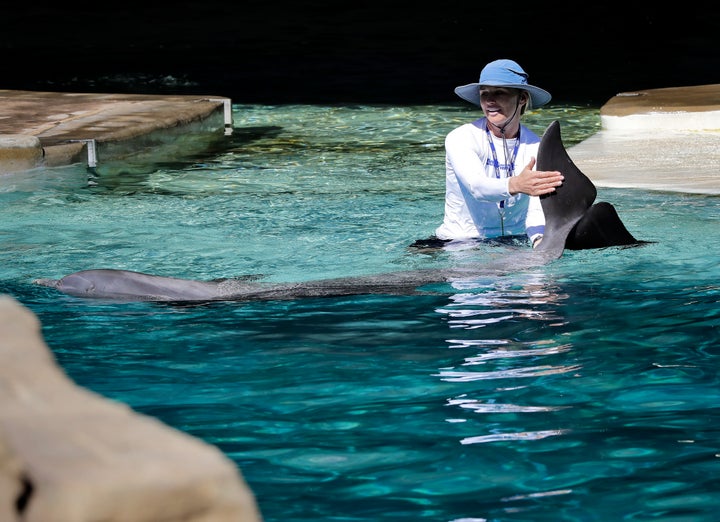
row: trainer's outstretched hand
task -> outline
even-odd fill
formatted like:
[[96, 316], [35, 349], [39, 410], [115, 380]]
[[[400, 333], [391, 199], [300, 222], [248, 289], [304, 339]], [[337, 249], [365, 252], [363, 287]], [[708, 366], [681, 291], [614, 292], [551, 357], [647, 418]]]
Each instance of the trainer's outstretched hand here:
[[531, 196], [538, 196], [550, 193], [555, 191], [557, 187], [561, 185], [564, 178], [559, 171], [537, 171], [533, 170], [536, 160], [533, 156], [519, 175], [511, 177], [509, 181], [509, 192], [513, 195], [520, 193], [527, 194]]

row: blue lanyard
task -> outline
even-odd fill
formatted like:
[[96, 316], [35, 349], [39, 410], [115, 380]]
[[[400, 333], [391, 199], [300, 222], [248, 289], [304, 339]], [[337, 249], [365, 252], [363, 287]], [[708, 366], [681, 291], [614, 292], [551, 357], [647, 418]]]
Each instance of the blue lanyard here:
[[[508, 152], [507, 147], [505, 150], [506, 169], [507, 177], [510, 177], [514, 175], [515, 158], [516, 158], [520, 142], [520, 129], [518, 129], [518, 133], [513, 151], [511, 155]], [[497, 154], [489, 128], [486, 126], [486, 132], [493, 159], [493, 164], [495, 171], [496, 178], [501, 178], [500, 163], [499, 163]], [[499, 208], [504, 208], [505, 202], [504, 200], [499, 203]], [[503, 139], [503, 140], [505, 144], [505, 139]]]

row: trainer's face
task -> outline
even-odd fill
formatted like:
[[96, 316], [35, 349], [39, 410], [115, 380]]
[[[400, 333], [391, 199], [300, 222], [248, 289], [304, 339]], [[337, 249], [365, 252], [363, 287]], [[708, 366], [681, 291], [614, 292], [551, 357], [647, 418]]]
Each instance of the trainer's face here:
[[484, 86], [480, 88], [480, 97], [481, 107], [485, 115], [490, 122], [497, 126], [503, 126], [509, 124], [511, 120], [515, 119], [519, 120], [524, 99], [519, 90], [510, 88]]

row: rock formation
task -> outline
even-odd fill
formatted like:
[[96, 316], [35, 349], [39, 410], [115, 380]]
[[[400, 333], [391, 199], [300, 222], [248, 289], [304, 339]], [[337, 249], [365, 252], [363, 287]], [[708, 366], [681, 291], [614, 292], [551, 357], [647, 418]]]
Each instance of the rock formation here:
[[259, 522], [261, 518], [255, 499], [234, 463], [215, 447], [170, 427], [151, 417], [137, 413], [126, 405], [105, 398], [75, 384], [59, 366], [42, 338], [39, 321], [33, 313], [8, 296], [0, 296], [0, 520], [31, 522], [156, 522], [160, 521], [207, 522]]

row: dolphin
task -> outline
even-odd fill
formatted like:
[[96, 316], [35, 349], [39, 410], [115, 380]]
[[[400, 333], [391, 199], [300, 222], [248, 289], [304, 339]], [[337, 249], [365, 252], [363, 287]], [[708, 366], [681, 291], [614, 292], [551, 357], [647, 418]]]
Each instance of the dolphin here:
[[424, 285], [450, 280], [453, 273], [458, 277], [465, 271], [421, 270], [398, 272], [378, 275], [330, 279], [302, 282], [284, 283], [250, 282], [244, 278], [231, 278], [202, 281], [163, 276], [127, 270], [103, 268], [84, 270], [67, 275], [59, 279], [35, 279], [32, 283], [56, 289], [71, 296], [129, 301], [188, 302], [278, 300], [302, 298], [371, 294], [408, 295], [423, 293], [419, 288]]
[[597, 193], [595, 186], [573, 163], [563, 145], [558, 121], [553, 121], [542, 136], [538, 151], [537, 170], [557, 170], [564, 174], [564, 182], [556, 191], [540, 198], [546, 220], [544, 237], [537, 248], [516, 252], [499, 262], [448, 269], [424, 269], [365, 276], [325, 279], [304, 282], [284, 283], [257, 282], [251, 277], [198, 281], [109, 268], [84, 270], [67, 275], [59, 279], [37, 279], [32, 282], [73, 296], [131, 301], [192, 302], [272, 300], [369, 294], [408, 295], [435, 293], [428, 285], [471, 279], [480, 276], [500, 275], [546, 264], [562, 256], [566, 248], [572, 250], [641, 244], [627, 230], [612, 205], [604, 202], [594, 203]]

